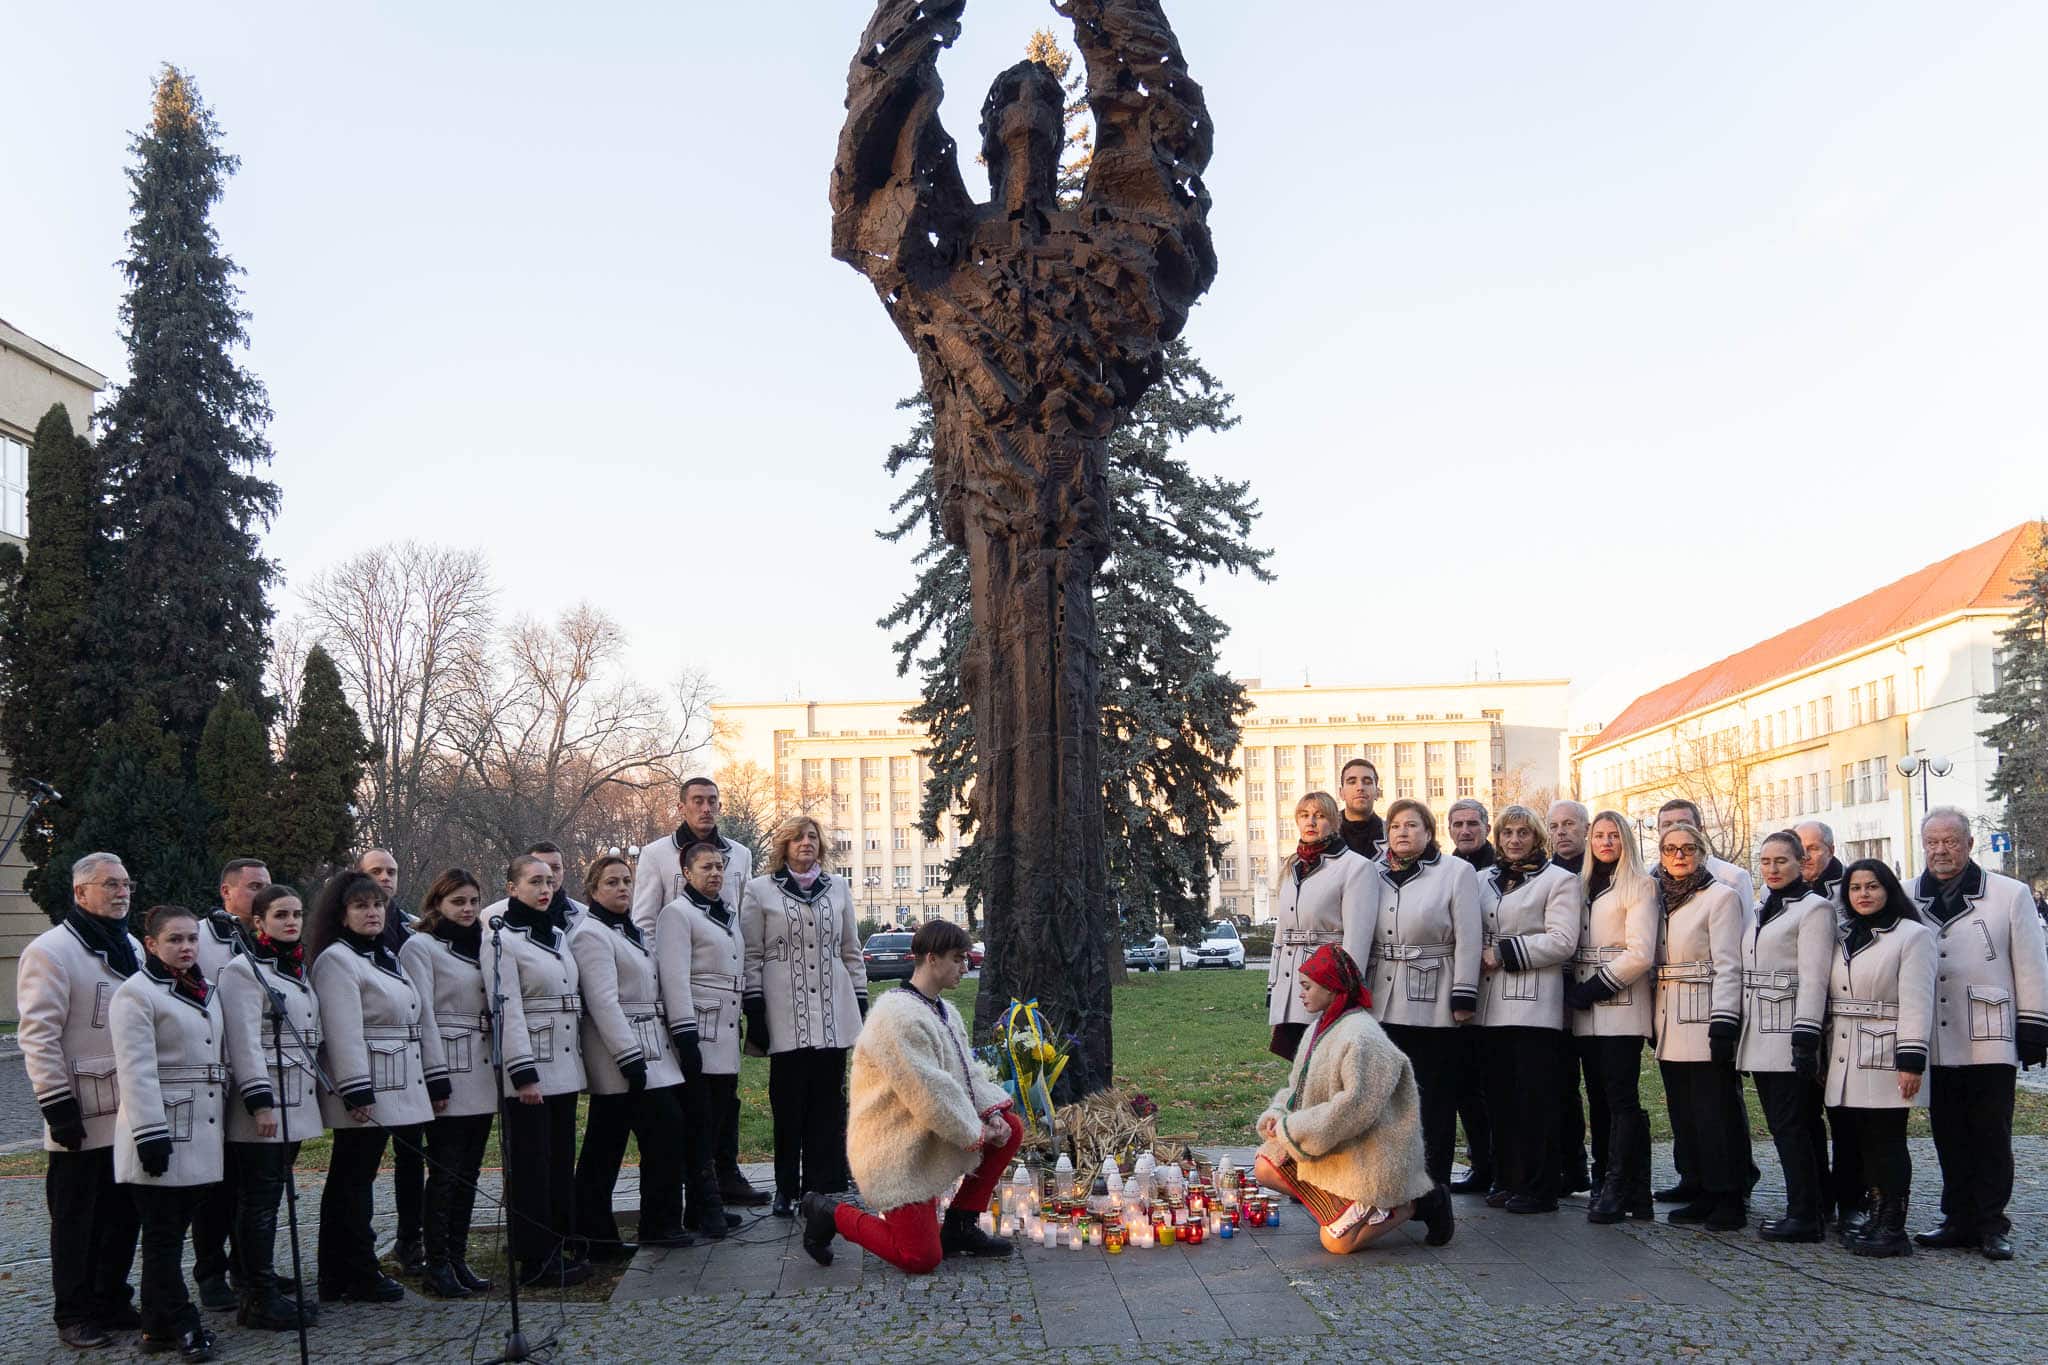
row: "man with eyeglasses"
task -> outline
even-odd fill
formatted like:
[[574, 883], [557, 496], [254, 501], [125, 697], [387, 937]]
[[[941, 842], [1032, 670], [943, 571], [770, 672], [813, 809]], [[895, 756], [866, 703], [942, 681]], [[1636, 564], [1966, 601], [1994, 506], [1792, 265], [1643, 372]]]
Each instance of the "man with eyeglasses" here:
[[45, 1122], [46, 1198], [51, 1220], [50, 1253], [55, 1319], [63, 1345], [81, 1350], [111, 1345], [110, 1331], [140, 1327], [127, 1275], [137, 1247], [138, 1215], [126, 1187], [116, 1184], [113, 1155], [118, 1096], [109, 1011], [116, 988], [140, 968], [142, 948], [126, 927], [134, 887], [118, 854], [94, 851], [73, 864], [73, 907], [55, 926], [35, 939], [20, 955], [18, 971], [19, 1046]]
[[2011, 1136], [2017, 1069], [2048, 1064], [2048, 959], [2040, 919], [2024, 883], [1983, 869], [1972, 857], [1974, 841], [1967, 815], [1953, 807], [1935, 807], [1920, 822], [1924, 867], [1911, 892], [1938, 940], [1935, 1022], [1929, 1057], [1929, 1119], [1943, 1180], [1940, 1224], [1914, 1238], [1924, 1248], [1974, 1247], [1994, 1262], [2013, 1258], [2007, 1212], [2014, 1178]]

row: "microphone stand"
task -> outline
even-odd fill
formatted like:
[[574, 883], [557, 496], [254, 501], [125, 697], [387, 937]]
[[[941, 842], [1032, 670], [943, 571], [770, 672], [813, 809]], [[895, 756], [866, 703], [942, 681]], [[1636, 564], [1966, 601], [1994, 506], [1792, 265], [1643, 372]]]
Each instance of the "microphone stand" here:
[[501, 1120], [499, 1128], [502, 1165], [506, 1176], [504, 1232], [510, 1326], [503, 1353], [486, 1365], [526, 1361], [531, 1350], [520, 1327], [519, 1286], [522, 1269], [513, 1250], [511, 1221], [516, 1215], [509, 1201], [513, 1138], [510, 1123], [503, 1121], [510, 1113], [505, 1094], [503, 1031], [505, 991], [502, 969], [502, 947], [503, 915], [493, 915], [489, 922], [492, 944], [491, 1025], [493, 1048], [493, 1069], [497, 1083]]
[[35, 819], [42, 805], [53, 800], [61, 801], [61, 794], [46, 784], [30, 779], [24, 779], [33, 790], [25, 808], [7, 834], [4, 842], [0, 842], [0, 862], [3, 862], [28, 824]]
[[[297, 1333], [301, 1365], [309, 1365], [308, 1329], [299, 1233], [294, 1160], [285, 1164], [286, 1198], [297, 1310]], [[278, 1104], [281, 1145], [288, 1148], [291, 1142], [289, 1135], [289, 1115], [291, 1106], [287, 1103], [285, 1091], [287, 1064], [282, 1045], [282, 1035], [286, 1003], [281, 991], [265, 985], [273, 1010], [273, 1044], [278, 1061]], [[295, 1038], [300, 1036], [294, 1026]]]

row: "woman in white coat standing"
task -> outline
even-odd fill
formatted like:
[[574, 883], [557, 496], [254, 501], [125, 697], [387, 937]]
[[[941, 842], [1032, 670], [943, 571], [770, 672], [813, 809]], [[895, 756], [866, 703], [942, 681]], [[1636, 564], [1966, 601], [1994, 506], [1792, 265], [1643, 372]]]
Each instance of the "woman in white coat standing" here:
[[296, 1295], [284, 1292], [273, 1267], [279, 1211], [302, 1142], [325, 1132], [317, 1101], [317, 1053], [320, 1037], [319, 1012], [303, 956], [304, 910], [296, 891], [288, 884], [270, 884], [251, 899], [252, 930], [243, 951], [227, 961], [216, 984], [224, 1019], [228, 1059], [239, 1103], [228, 1105], [226, 1133], [238, 1175], [233, 1243], [241, 1296], [238, 1322], [243, 1326], [271, 1330], [295, 1330], [300, 1324]]
[[1731, 887], [1716, 880], [1705, 864], [1707, 842], [1697, 827], [1678, 822], [1660, 833], [1657, 884], [1663, 922], [1655, 1023], [1656, 1047], [1675, 1139], [1686, 1142], [1700, 1194], [1666, 1216], [1674, 1224], [1703, 1224], [1711, 1231], [1739, 1230], [1747, 1222], [1747, 1119], [1734, 1059], [1741, 1026], [1742, 946], [1748, 913]]
[[686, 1230], [717, 1240], [740, 1226], [741, 1218], [726, 1211], [717, 1163], [721, 1152], [736, 1149], [736, 1137], [725, 1130], [735, 1113], [741, 1054], [740, 1020], [745, 956], [738, 919], [725, 895], [726, 857], [722, 845], [695, 841], [683, 853], [683, 892], [660, 909], [656, 922], [655, 947], [660, 992], [671, 1037], [685, 1080], [683, 1095], [686, 1114]]
[[822, 831], [814, 819], [799, 816], [785, 822], [772, 834], [765, 875], [751, 879], [743, 892], [740, 914], [745, 951], [744, 1005], [750, 1038], [766, 1038], [770, 1055], [769, 1093], [773, 1122], [777, 1190], [772, 1212], [788, 1217], [802, 1193], [839, 1194], [847, 1188], [845, 1057], [858, 1038], [868, 1006], [868, 986], [851, 895], [845, 881], [821, 867]]
[[1294, 810], [1299, 842], [1280, 867], [1273, 918], [1274, 932], [1267, 990], [1270, 1051], [1292, 1062], [1304, 1033], [1314, 1022], [1300, 1002], [1296, 979], [1300, 968], [1323, 945], [1340, 945], [1358, 961], [1363, 961], [1371, 937], [1378, 884], [1369, 858], [1352, 850], [1338, 835], [1341, 811], [1334, 797], [1317, 790], [1303, 795]]
[[1463, 1050], [1454, 1030], [1472, 1021], [1477, 1010], [1483, 948], [1477, 876], [1469, 862], [1439, 851], [1434, 815], [1419, 801], [1400, 799], [1386, 813], [1387, 843], [1374, 866], [1378, 882], [1370, 951], [1365, 973], [1373, 1013], [1388, 1037], [1410, 1057], [1418, 1084], [1426, 1166], [1436, 1184], [1448, 1184], [1456, 1131], [1456, 1104]]
[[1788, 830], [1767, 835], [1757, 855], [1766, 891], [1749, 918], [1743, 939], [1744, 1005], [1736, 1068], [1751, 1073], [1784, 1172], [1787, 1202], [1785, 1217], [1760, 1222], [1758, 1236], [1767, 1241], [1812, 1242], [1822, 1240], [1824, 1196], [1828, 1179], [1819, 1077], [1821, 1029], [1827, 975], [1836, 936], [1833, 904], [1803, 881], [1799, 870], [1803, 852], [1796, 834]]
[[483, 968], [482, 887], [474, 876], [460, 868], [443, 872], [430, 887], [398, 956], [404, 971], [431, 1006], [434, 1027], [422, 1033], [427, 1076], [447, 1083], [449, 1093], [426, 1130], [425, 1182], [422, 1203], [423, 1267], [421, 1287], [438, 1298], [463, 1298], [492, 1289], [492, 1282], [469, 1268], [466, 1255], [477, 1181], [499, 1099], [491, 1048], [491, 1020]]
[[1609, 1124], [1603, 1180], [1588, 1206], [1588, 1222], [1611, 1225], [1627, 1218], [1654, 1220], [1651, 1184], [1651, 1129], [1639, 1095], [1642, 1046], [1652, 1036], [1659, 920], [1656, 886], [1643, 868], [1631, 822], [1621, 813], [1606, 809], [1595, 816], [1588, 827], [1587, 856], [1581, 872], [1583, 911], [1579, 945], [1567, 979], [1566, 1002], [1573, 1035], [1571, 1045], [1591, 1083], [1601, 1089]]
[[143, 965], [115, 991], [108, 1010], [120, 1095], [114, 1147], [117, 1179], [131, 1190], [140, 1217], [142, 1349], [146, 1352], [176, 1350], [184, 1361], [215, 1359], [215, 1342], [190, 1297], [181, 1268], [183, 1246], [198, 1201], [223, 1175], [225, 1102], [228, 1087], [223, 1020], [217, 997], [197, 969], [199, 934], [197, 916], [180, 906], [157, 906], [145, 917]]
[[1478, 879], [1484, 941], [1478, 1026], [1481, 1030], [1486, 1106], [1492, 1124], [1496, 1189], [1487, 1194], [1487, 1204], [1519, 1214], [1555, 1213], [1559, 1188], [1560, 1099], [1566, 1055], [1563, 966], [1576, 950], [1580, 930], [1582, 890], [1579, 877], [1551, 859], [1542, 824], [1532, 810], [1516, 804], [1501, 812], [1495, 829], [1496, 862]]
[[389, 899], [377, 880], [353, 870], [333, 876], [316, 897], [306, 942], [321, 1019], [322, 1113], [333, 1139], [319, 1225], [318, 1280], [321, 1300], [392, 1302], [404, 1297], [403, 1286], [380, 1271], [373, 1231], [373, 1186], [389, 1140], [418, 1144], [433, 1114], [420, 1039], [432, 1022], [430, 1007], [381, 938]]

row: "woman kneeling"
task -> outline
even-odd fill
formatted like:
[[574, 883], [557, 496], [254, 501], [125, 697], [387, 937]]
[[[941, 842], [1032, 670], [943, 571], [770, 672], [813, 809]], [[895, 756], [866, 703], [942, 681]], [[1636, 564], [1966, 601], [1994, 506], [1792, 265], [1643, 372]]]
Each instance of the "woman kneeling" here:
[[[802, 1196], [803, 1248], [821, 1264], [830, 1264], [835, 1232], [913, 1275], [932, 1272], [945, 1255], [998, 1256], [1010, 1254], [1009, 1242], [984, 1233], [975, 1221], [1021, 1141], [1022, 1123], [1010, 1110], [1010, 1096], [976, 1069], [958, 1013], [943, 997], [964, 976], [970, 942], [964, 930], [948, 921], [930, 921], [912, 937], [913, 975], [903, 988], [884, 993], [872, 1007], [853, 1050], [847, 1156], [863, 1198], [882, 1212], [880, 1217], [813, 1191]], [[965, 1181], [940, 1222], [936, 1202], [961, 1177]]]
[[1333, 1254], [1347, 1254], [1379, 1239], [1413, 1217], [1426, 1223], [1428, 1245], [1445, 1245], [1453, 1235], [1453, 1214], [1447, 1193], [1430, 1179], [1425, 1167], [1416, 1082], [1409, 1058], [1387, 1038], [1368, 1010], [1370, 998], [1354, 960], [1338, 946], [1325, 944], [1298, 971], [1301, 1004], [1316, 1020], [1295, 1061], [1287, 1088], [1279, 1092], [1257, 1124], [1263, 1143], [1254, 1171], [1260, 1183], [1298, 1198], [1320, 1226], [1322, 1246]]

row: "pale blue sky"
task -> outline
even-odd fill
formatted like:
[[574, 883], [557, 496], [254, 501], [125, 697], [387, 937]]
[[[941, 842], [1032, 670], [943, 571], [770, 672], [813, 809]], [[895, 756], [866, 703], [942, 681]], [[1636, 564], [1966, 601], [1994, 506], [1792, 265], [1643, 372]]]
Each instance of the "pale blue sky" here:
[[[1279, 582], [1213, 585], [1233, 669], [1274, 683], [1443, 680], [1488, 671], [1578, 678], [1580, 719], [1609, 717], [1635, 693], [2048, 508], [2043, 362], [2048, 356], [2048, 6], [2018, 3], [1368, 4], [1168, 0], [1218, 133], [1210, 180], [1221, 274], [1187, 335], [1240, 400], [1241, 428], [1193, 447], [1200, 468], [1255, 479]], [[246, 276], [255, 369], [270, 385], [284, 511], [268, 543], [296, 579], [378, 540], [411, 535], [486, 548], [511, 608], [546, 613], [586, 597], [624, 621], [649, 681], [695, 663], [732, 699], [899, 692], [878, 618], [905, 582], [904, 553], [872, 538], [893, 490], [880, 467], [916, 370], [864, 281], [829, 257], [826, 187], [863, 0], [796, 0], [784, 5], [373, 5], [342, 18], [297, 5], [10, 6], [0, 96], [0, 317], [115, 374], [126, 133], [143, 123], [158, 61], [190, 70], [244, 163], [215, 221]], [[1034, 0], [972, 0], [964, 40], [946, 60], [948, 130], [969, 141], [988, 80], [1052, 14]], [[728, 608], [715, 631], [679, 626], [714, 601]]]

